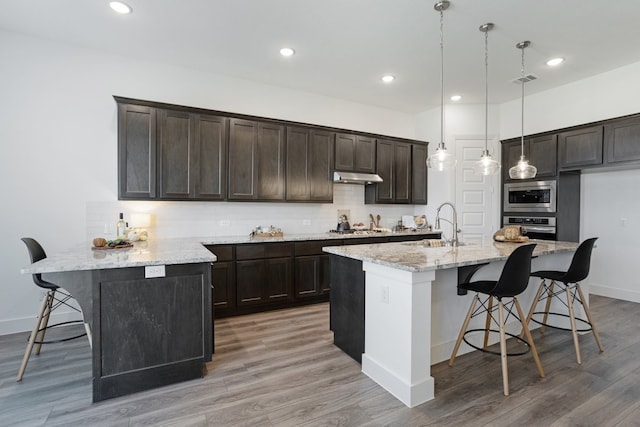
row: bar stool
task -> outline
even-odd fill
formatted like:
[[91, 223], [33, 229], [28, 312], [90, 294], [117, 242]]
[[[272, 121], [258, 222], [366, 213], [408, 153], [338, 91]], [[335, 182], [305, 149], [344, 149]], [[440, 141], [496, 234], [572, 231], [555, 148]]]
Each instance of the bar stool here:
[[[466, 317], [463, 323], [448, 365], [452, 367], [462, 341], [463, 340], [472, 347], [481, 351], [501, 356], [504, 396], [509, 394], [507, 356], [513, 356], [525, 354], [531, 350], [538, 372], [544, 379], [544, 372], [534, 344], [533, 339], [525, 322], [523, 322], [524, 314], [516, 296], [523, 292], [528, 285], [531, 266], [531, 258], [533, 250], [536, 244], [527, 244], [516, 248], [508, 257], [498, 281], [485, 280], [459, 284], [459, 288], [476, 292]], [[518, 336], [506, 332], [506, 323], [512, 315], [520, 321], [527, 341]], [[524, 352], [512, 353], [507, 353], [507, 335], [525, 344], [527, 348]], [[489, 332], [500, 333], [500, 353], [487, 349]], [[484, 347], [478, 347], [467, 340], [465, 336], [472, 332], [484, 332]], [[468, 329], [471, 319], [486, 313], [485, 329]], [[499, 330], [491, 329], [492, 323], [498, 325]], [[496, 320], [493, 313], [498, 310], [498, 319]], [[494, 297], [498, 303], [496, 308], [493, 303]], [[480, 294], [484, 294], [487, 298], [481, 299]], [[480, 306], [476, 309], [478, 302]]]
[[[47, 329], [69, 324], [84, 323], [83, 320], [76, 320], [63, 322], [51, 325], [48, 324], [52, 312], [62, 306], [69, 307], [75, 311], [80, 312], [77, 308], [69, 304], [69, 301], [73, 299], [71, 295], [64, 291], [57, 285], [46, 281], [42, 279], [41, 274], [32, 274], [33, 280], [36, 285], [47, 290], [47, 294], [43, 299], [37, 318], [36, 323], [30, 335], [27, 346], [19, 371], [16, 381], [21, 381], [27, 366], [34, 345], [37, 344], [36, 355], [40, 354], [41, 346], [44, 344], [57, 343], [72, 340], [87, 335], [86, 332], [78, 335], [60, 339], [47, 341], [44, 340]], [[39, 261], [46, 258], [46, 253], [40, 244], [35, 240], [31, 238], [21, 238], [27, 247], [32, 263]]]
[[[572, 332], [574, 345], [576, 353], [577, 363], [581, 364], [581, 357], [578, 332], [585, 332], [592, 331], [600, 352], [604, 351], [601, 341], [586, 300], [579, 283], [589, 275], [591, 255], [597, 237], [587, 239], [581, 243], [575, 252], [568, 270], [564, 271], [538, 271], [531, 273], [531, 276], [543, 279], [527, 316], [526, 324], [532, 321], [541, 325], [541, 332], [544, 333], [544, 328], [548, 327]], [[571, 329], [548, 324], [549, 315], [555, 316], [568, 317], [570, 321]], [[568, 314], [550, 311], [553, 298], [559, 301], [567, 308]], [[575, 316], [575, 302], [581, 304], [587, 317], [587, 321]], [[545, 300], [544, 312], [535, 311], [538, 304]], [[536, 320], [533, 316], [543, 314], [542, 321]], [[587, 326], [578, 330], [577, 322]], [[559, 289], [555, 290], [556, 284]]]

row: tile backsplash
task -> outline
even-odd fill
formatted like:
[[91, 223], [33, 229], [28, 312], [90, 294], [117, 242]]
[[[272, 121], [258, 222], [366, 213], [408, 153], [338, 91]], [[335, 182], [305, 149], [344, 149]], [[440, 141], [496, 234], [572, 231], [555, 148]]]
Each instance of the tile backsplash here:
[[334, 186], [334, 203], [285, 203], [241, 202], [155, 202], [135, 201], [87, 202], [86, 223], [87, 239], [99, 236], [113, 237], [119, 212], [124, 212], [125, 221], [129, 221], [134, 213], [149, 213], [151, 217], [151, 225], [148, 230], [151, 237], [161, 238], [207, 236], [228, 236], [249, 234], [256, 226], [281, 228], [285, 234], [292, 234], [325, 232], [336, 227], [338, 210], [348, 209], [351, 214], [351, 223], [362, 222], [369, 225], [369, 214], [381, 215], [381, 226], [392, 228], [402, 216], [425, 212], [414, 212], [414, 205], [364, 205], [364, 185], [339, 184]]

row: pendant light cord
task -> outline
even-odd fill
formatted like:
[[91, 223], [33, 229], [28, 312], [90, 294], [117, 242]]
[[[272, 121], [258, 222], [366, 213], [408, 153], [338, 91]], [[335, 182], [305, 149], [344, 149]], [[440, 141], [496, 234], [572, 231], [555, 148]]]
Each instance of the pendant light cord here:
[[444, 50], [443, 41], [444, 37], [443, 32], [443, 24], [444, 20], [443, 15], [444, 15], [442, 7], [440, 10], [440, 47], [441, 65], [440, 74], [441, 96], [441, 143], [444, 144]]
[[527, 46], [523, 45], [521, 49], [522, 50], [521, 63], [521, 156], [524, 156], [524, 99], [525, 93], [524, 91], [525, 81], [524, 66], [525, 68], [524, 55], [524, 51]]
[[488, 154], [488, 91], [489, 93], [488, 86], [488, 28], [485, 33], [485, 154]]

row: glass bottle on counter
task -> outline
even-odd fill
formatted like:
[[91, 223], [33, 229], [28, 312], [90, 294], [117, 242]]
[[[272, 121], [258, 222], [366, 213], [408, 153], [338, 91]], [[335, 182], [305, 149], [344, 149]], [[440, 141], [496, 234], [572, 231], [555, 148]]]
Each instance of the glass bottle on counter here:
[[122, 211], [119, 215], [119, 220], [117, 221], [116, 228], [116, 238], [120, 239], [125, 238], [126, 238], [126, 221], [125, 223]]

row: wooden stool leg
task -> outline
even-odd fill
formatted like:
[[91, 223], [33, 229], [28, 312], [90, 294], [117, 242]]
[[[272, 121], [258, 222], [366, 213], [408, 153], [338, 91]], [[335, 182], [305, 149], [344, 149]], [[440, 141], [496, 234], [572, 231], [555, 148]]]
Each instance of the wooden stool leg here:
[[[545, 281], [543, 279], [539, 287], [528, 314], [525, 321], [524, 322], [527, 326], [529, 325], [539, 301], [540, 298], [543, 292], [544, 288]], [[525, 336], [524, 327], [520, 334], [520, 338], [521, 337]]]
[[16, 380], [18, 382], [22, 380], [25, 371], [27, 366], [28, 361], [30, 357], [38, 331], [42, 322], [43, 315], [45, 311], [48, 306], [49, 301], [48, 294], [43, 300], [37, 318], [36, 322], [32, 331], [30, 335], [28, 343]]
[[491, 324], [491, 314], [493, 306], [493, 297], [489, 296], [487, 315], [486, 314], [485, 331], [484, 335], [483, 348], [487, 349], [488, 345], [489, 331]]
[[572, 294], [569, 286], [565, 286], [568, 304], [570, 320], [572, 330], [574, 345], [576, 351], [577, 363], [581, 365], [581, 357], [579, 344], [579, 340], [576, 323]]
[[548, 315], [550, 310], [551, 302], [555, 283], [556, 282], [552, 281], [549, 288], [548, 293], [548, 297], [545, 306], [545, 311], [541, 327], [541, 333], [544, 333], [545, 327], [545, 326], [548, 322]]
[[580, 285], [576, 282], [576, 287], [580, 297], [581, 302], [583, 306], [588, 320], [591, 325], [592, 330], [597, 344], [600, 352], [604, 351], [597, 329], [594, 322], [587, 302], [581, 289]]
[[[527, 324], [523, 322], [522, 326], [527, 340], [539, 373], [542, 378], [544, 378], [544, 371], [542, 367], [540, 359], [531, 334]], [[514, 298], [515, 303], [520, 319], [522, 319], [524, 314], [517, 298]]]
[[499, 298], [498, 302], [499, 318], [500, 326], [499, 324], [500, 336], [500, 346], [502, 366], [503, 386], [504, 395], [509, 396], [508, 374], [506, 341], [505, 324], [504, 307], [502, 302]]
[[478, 295], [476, 294], [473, 299], [466, 317], [465, 318], [455, 345], [451, 356], [449, 362], [449, 366], [453, 366], [453, 364], [463, 338], [464, 334], [466, 331], [476, 304], [479, 299]]
[[42, 347], [42, 342], [44, 342], [46, 330], [50, 317], [52, 310], [53, 305], [55, 301], [55, 290], [50, 290], [47, 294], [48, 303], [45, 312], [42, 317], [41, 322], [39, 329], [39, 333], [36, 339], [39, 343], [36, 348], [36, 355], [39, 355]]

